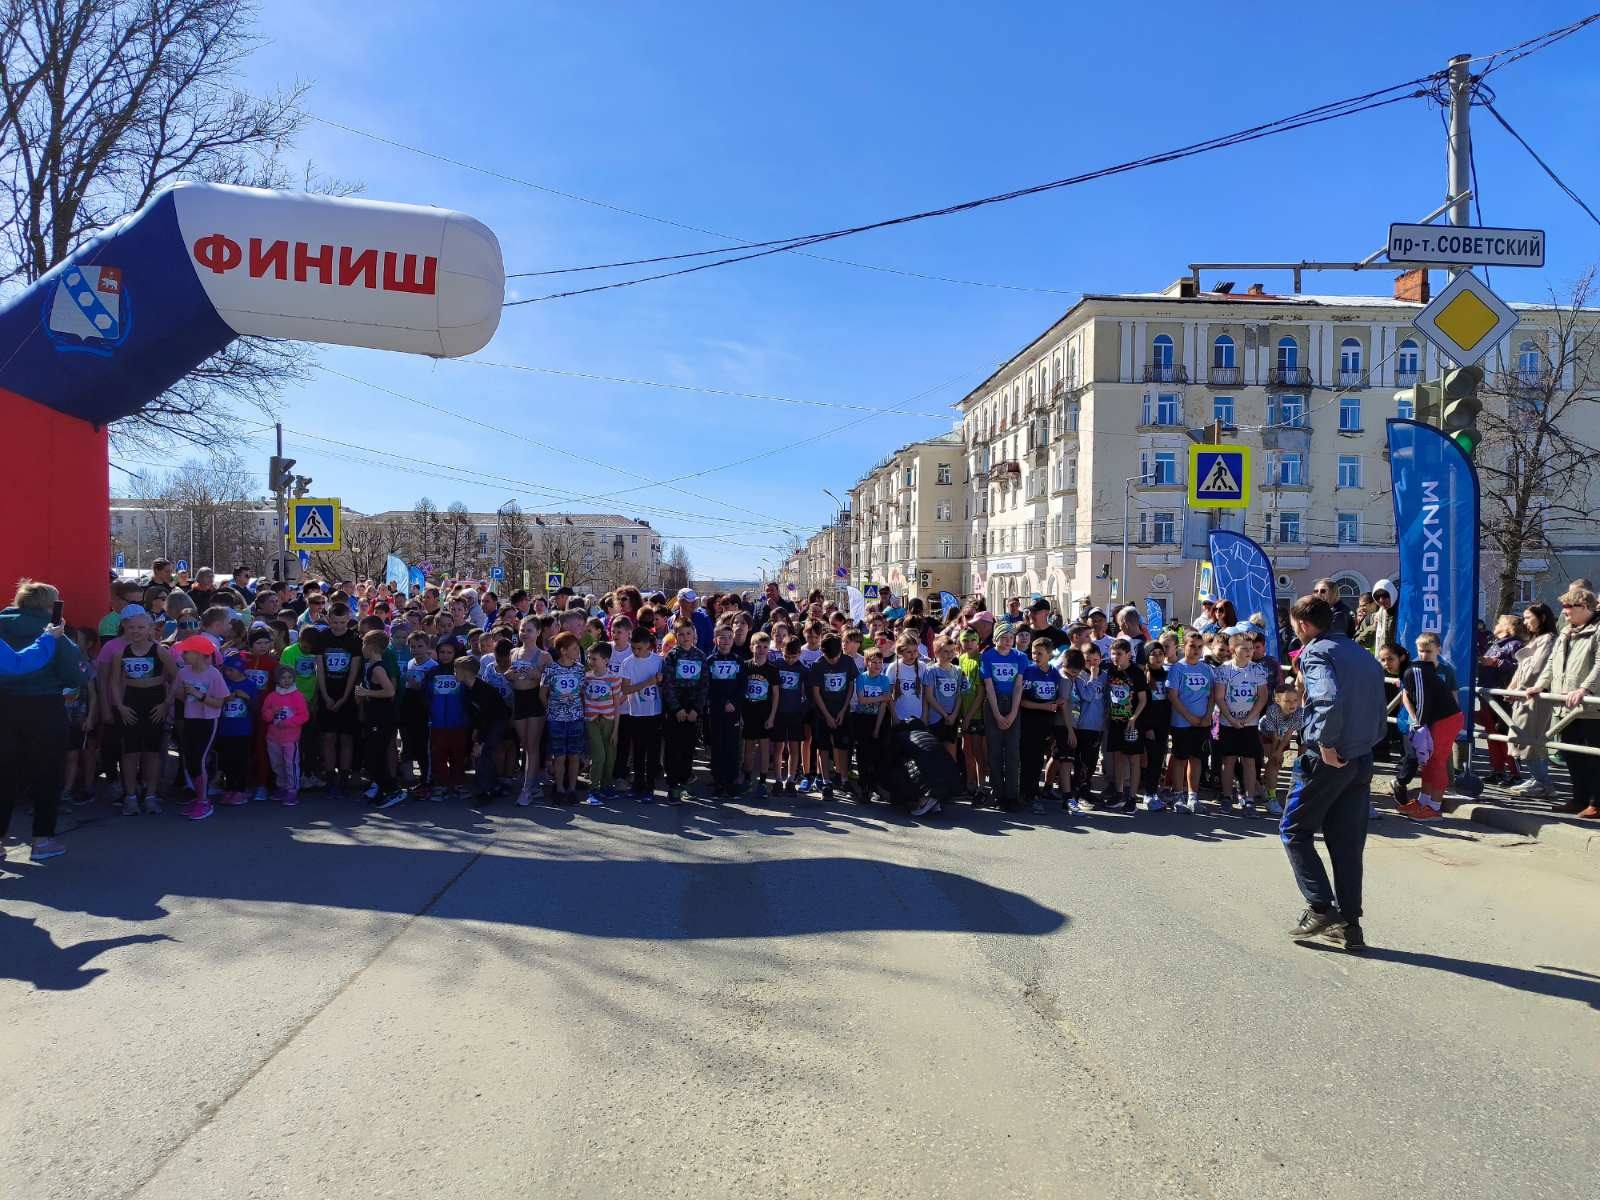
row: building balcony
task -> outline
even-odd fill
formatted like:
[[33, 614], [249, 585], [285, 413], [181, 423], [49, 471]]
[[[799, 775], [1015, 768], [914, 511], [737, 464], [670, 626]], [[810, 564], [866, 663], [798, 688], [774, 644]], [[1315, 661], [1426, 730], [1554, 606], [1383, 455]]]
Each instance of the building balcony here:
[[1161, 365], [1149, 364], [1144, 367], [1143, 374], [1143, 382], [1187, 383], [1187, 368], [1181, 365]]
[[1269, 478], [1260, 485], [1262, 489], [1282, 493], [1309, 493], [1312, 489], [1311, 483], [1303, 478], [1291, 482], [1274, 480]]
[[1208, 371], [1207, 380], [1208, 386], [1220, 388], [1236, 388], [1244, 385], [1244, 369], [1236, 366], [1229, 367], [1213, 366]]
[[1411, 387], [1416, 385], [1421, 378], [1420, 371], [1412, 369], [1410, 370], [1397, 370], [1395, 374], [1395, 386], [1400, 387]]
[[1338, 373], [1338, 387], [1349, 389], [1363, 389], [1371, 386], [1369, 374], [1363, 370], [1345, 370], [1341, 369]]
[[1042, 467], [1047, 465], [1049, 454], [1049, 443], [1041, 441], [1029, 451], [1029, 460], [1033, 465]]
[[1015, 460], [1007, 460], [994, 465], [990, 474], [1002, 481], [1009, 479], [1013, 480], [1021, 476], [1021, 464]]
[[1269, 370], [1268, 386], [1280, 388], [1309, 388], [1313, 386], [1310, 368], [1292, 367], [1274, 367]]

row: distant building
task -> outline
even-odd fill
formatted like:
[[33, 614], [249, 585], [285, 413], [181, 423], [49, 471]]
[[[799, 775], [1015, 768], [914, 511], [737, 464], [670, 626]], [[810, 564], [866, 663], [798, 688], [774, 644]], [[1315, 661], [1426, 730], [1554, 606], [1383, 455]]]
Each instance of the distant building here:
[[963, 434], [958, 430], [938, 437], [909, 443], [880, 460], [850, 491], [853, 532], [849, 566], [852, 584], [888, 586], [896, 597], [936, 595], [940, 590], [960, 594], [968, 589], [968, 519], [964, 507], [967, 486]]

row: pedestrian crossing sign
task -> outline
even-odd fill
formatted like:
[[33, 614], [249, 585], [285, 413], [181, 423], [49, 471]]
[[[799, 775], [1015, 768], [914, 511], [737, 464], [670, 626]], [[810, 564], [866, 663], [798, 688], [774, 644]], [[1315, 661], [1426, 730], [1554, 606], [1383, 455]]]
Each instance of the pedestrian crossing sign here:
[[1250, 448], [1246, 446], [1192, 444], [1189, 448], [1188, 503], [1191, 508], [1244, 508], [1248, 507], [1251, 472]]
[[288, 501], [289, 548], [297, 551], [307, 550], [336, 551], [342, 550], [342, 512], [340, 499], [325, 499], [295, 498]]
[[564, 584], [564, 576], [562, 572], [556, 571], [548, 571], [546, 574], [546, 588], [547, 594], [553, 594], [563, 588]]

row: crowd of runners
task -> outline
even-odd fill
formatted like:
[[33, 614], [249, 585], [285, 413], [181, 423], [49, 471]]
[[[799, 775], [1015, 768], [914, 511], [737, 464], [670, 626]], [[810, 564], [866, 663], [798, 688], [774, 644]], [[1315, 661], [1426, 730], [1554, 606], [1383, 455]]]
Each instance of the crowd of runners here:
[[[1281, 780], [1305, 719], [1305, 689], [1291, 632], [1283, 662], [1269, 654], [1266, 617], [1207, 602], [1195, 623], [1148, 629], [1138, 609], [1084, 605], [1065, 615], [1043, 598], [995, 614], [977, 597], [938, 613], [916, 598], [849, 609], [822, 593], [790, 599], [773, 583], [761, 594], [647, 594], [628, 586], [602, 596], [504, 594], [482, 581], [447, 581], [408, 593], [370, 580], [257, 585], [243, 569], [221, 584], [209, 572], [190, 581], [159, 562], [150, 580], [114, 583], [110, 610], [95, 628], [46, 628], [48, 585], [26, 585], [0, 623], [6, 646], [34, 658], [0, 663], [0, 700], [20, 712], [15, 679], [38, 680], [67, 706], [67, 740], [54, 771], [34, 728], [22, 777], [0, 779], [1, 821], [22, 791], [34, 802], [34, 858], [54, 856], [57, 803], [114, 803], [128, 818], [174, 808], [190, 821], [255, 801], [297, 805], [308, 791], [389, 808], [407, 801], [575, 805], [806, 798], [902, 801], [916, 818], [931, 817], [956, 797], [1007, 811], [1148, 812], [1282, 814]], [[1449, 809], [1449, 749], [1462, 725], [1453, 677], [1434, 636], [1424, 634], [1409, 653], [1386, 636], [1365, 639], [1399, 687], [1396, 802], [1400, 813], [1426, 821]], [[1593, 665], [1594, 593], [1574, 587], [1562, 604]], [[1364, 624], [1322, 583], [1335, 631], [1359, 637]], [[1546, 648], [1530, 690], [1573, 684]], [[1499, 631], [1527, 635], [1525, 621], [1553, 636], [1555, 617], [1539, 604]], [[49, 668], [23, 674], [45, 652]], [[1378, 594], [1379, 621], [1393, 598]]]

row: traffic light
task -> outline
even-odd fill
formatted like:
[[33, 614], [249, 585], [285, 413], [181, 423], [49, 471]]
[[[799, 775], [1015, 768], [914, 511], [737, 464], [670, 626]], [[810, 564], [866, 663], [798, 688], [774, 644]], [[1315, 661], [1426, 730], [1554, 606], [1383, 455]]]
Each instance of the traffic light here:
[[1437, 426], [1440, 407], [1439, 391], [1440, 385], [1438, 381], [1419, 381], [1414, 387], [1397, 390], [1394, 394], [1398, 410], [1401, 405], [1409, 403], [1412, 409], [1412, 419], [1426, 425]]
[[1484, 377], [1483, 369], [1475, 365], [1447, 371], [1442, 380], [1442, 401], [1441, 430], [1459, 445], [1470, 457], [1482, 441], [1482, 431], [1476, 426], [1483, 406], [1477, 391]]
[[293, 477], [293, 489], [292, 493], [295, 498], [302, 498], [308, 495], [313, 480], [309, 477], [297, 475]]
[[269, 491], [276, 493], [284, 493], [289, 490], [291, 483], [291, 475], [296, 459], [272, 456], [269, 463]]

